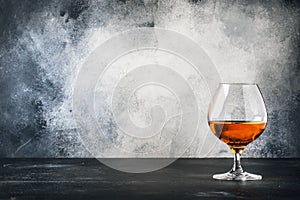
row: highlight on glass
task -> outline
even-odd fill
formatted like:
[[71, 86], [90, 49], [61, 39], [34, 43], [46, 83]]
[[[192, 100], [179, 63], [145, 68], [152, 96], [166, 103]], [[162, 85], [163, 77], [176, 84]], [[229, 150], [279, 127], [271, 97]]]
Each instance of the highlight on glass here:
[[241, 165], [240, 157], [246, 146], [262, 134], [266, 127], [267, 121], [267, 114], [264, 101], [261, 93], [257, 84], [247, 83], [220, 83], [211, 101], [208, 113], [208, 123], [211, 130], [215, 136], [228, 145], [234, 155], [234, 161], [232, 169], [228, 172], [219, 174], [212, 175], [214, 179], [223, 180], [238, 180], [242, 181], [251, 180], [261, 180], [263, 176], [250, 173], [244, 171]]

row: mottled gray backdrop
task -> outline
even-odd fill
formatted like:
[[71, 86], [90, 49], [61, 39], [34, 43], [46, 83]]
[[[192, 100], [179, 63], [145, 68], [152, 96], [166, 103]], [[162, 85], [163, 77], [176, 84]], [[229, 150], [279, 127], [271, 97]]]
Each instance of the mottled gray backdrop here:
[[[72, 114], [72, 87], [79, 67], [93, 49], [107, 39], [119, 32], [138, 27], [157, 27], [177, 31], [196, 41], [206, 52], [215, 65], [223, 82], [257, 82], [260, 86], [266, 102], [269, 115], [269, 121], [267, 129], [257, 140], [247, 147], [244, 156], [255, 157], [299, 157], [300, 153], [300, 51], [300, 4], [296, 1], [215, 1], [185, 0], [117, 0], [95, 1], [76, 0], [58, 1], [0, 0], [0, 157], [85, 157], [90, 155], [80, 141]], [[215, 151], [208, 156], [231, 156], [227, 147], [220, 143]], [[196, 142], [184, 156], [193, 157], [201, 157]], [[107, 134], [110, 134], [112, 127], [107, 126]]]

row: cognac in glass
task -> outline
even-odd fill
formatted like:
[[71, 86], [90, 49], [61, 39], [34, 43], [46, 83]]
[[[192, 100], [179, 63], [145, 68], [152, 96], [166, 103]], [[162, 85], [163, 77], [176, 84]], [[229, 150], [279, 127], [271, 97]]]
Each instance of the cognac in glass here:
[[263, 98], [257, 84], [241, 83], [221, 83], [218, 88], [210, 104], [208, 115], [208, 121], [211, 131], [222, 141], [228, 145], [234, 155], [234, 163], [232, 168], [229, 172], [221, 174], [217, 174], [213, 176], [214, 179], [225, 180], [261, 180], [262, 176], [245, 172], [241, 166], [240, 157], [244, 149], [248, 144], [256, 139], [265, 129], [267, 121], [267, 114]]

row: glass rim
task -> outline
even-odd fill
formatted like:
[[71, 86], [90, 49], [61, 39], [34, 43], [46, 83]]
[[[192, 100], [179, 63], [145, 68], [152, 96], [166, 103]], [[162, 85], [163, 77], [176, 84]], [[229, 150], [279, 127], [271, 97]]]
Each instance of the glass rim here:
[[255, 83], [230, 83], [222, 82], [218, 84], [223, 85], [256, 85], [256, 86], [259, 84]]

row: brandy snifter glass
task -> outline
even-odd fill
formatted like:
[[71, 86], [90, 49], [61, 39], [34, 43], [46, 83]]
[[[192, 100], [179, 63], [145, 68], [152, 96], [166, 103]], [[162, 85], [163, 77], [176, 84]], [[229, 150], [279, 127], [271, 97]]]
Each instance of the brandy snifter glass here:
[[213, 179], [226, 180], [239, 180], [243, 181], [248, 180], [261, 180], [263, 176], [259, 175], [253, 174], [244, 171], [241, 165], [240, 157], [245, 147], [259, 136], [263, 132], [266, 127], [267, 119], [267, 114], [264, 101], [261, 93], [257, 84], [247, 83], [220, 83], [211, 101], [208, 113], [208, 123], [211, 130], [215, 136], [228, 145], [234, 155], [234, 163], [232, 169], [226, 173], [213, 175]]

